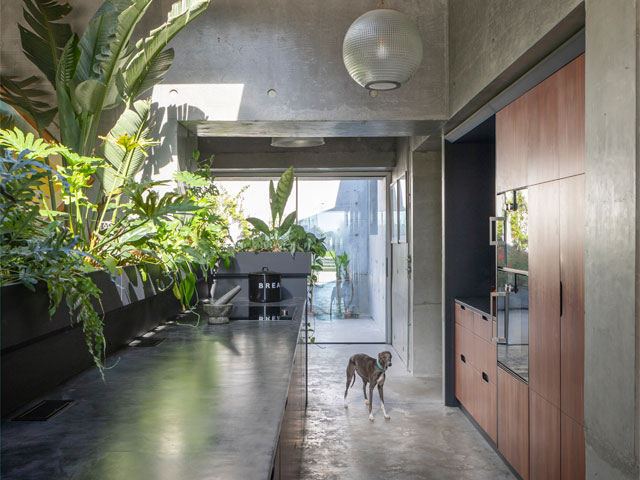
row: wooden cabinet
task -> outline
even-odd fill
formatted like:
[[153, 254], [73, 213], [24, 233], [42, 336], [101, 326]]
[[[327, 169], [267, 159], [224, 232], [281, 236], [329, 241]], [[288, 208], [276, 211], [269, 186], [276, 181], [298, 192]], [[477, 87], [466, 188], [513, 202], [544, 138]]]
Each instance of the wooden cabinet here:
[[560, 262], [562, 293], [562, 314], [560, 318], [561, 338], [561, 358], [560, 362], [561, 376], [561, 410], [581, 425], [584, 423], [584, 229], [584, 176], [580, 175], [562, 181], [560, 191]]
[[585, 459], [585, 448], [584, 427], [561, 411], [561, 475], [564, 480], [584, 479], [586, 474]]
[[488, 315], [480, 314], [482, 313], [473, 312], [473, 330], [474, 334], [486, 341], [490, 342], [492, 338], [492, 322]]
[[475, 395], [474, 412], [473, 414], [474, 418], [492, 440], [497, 442], [497, 385], [495, 381], [491, 382], [488, 375], [483, 371], [472, 369], [472, 379], [473, 391]]
[[467, 308], [466, 306], [455, 303], [454, 310], [454, 314], [455, 322], [461, 325], [470, 331], [473, 331], [474, 319], [474, 312]]
[[505, 458], [524, 480], [529, 479], [529, 402], [527, 385], [498, 366], [498, 390], [497, 405], [499, 414], [497, 419], [498, 435], [498, 449]]
[[581, 55], [507, 106], [496, 114], [496, 192], [503, 191], [554, 180], [584, 173], [585, 91], [585, 57]]
[[560, 461], [561, 456], [560, 441], [560, 409], [530, 389], [529, 393], [530, 421], [530, 479], [535, 480], [560, 480], [561, 476]]
[[559, 186], [557, 181], [529, 187], [529, 384], [530, 388], [556, 406], [560, 406], [560, 274], [559, 249]]
[[526, 137], [529, 126], [527, 122], [529, 103], [527, 99], [529, 92], [496, 113], [496, 179], [495, 184], [496, 192], [500, 192], [521, 187], [528, 185], [527, 156], [527, 144], [521, 140]]
[[456, 303], [454, 311], [456, 315], [455, 332], [455, 391], [456, 397], [467, 411], [494, 442], [497, 440], [497, 381], [496, 377], [497, 359], [497, 351], [496, 344], [485, 340], [486, 336], [491, 334], [493, 329], [493, 323], [488, 316], [471, 310]]
[[549, 479], [560, 478], [569, 480], [584, 478], [584, 451], [583, 415], [584, 410], [584, 174], [529, 187], [529, 358], [530, 370], [531, 478]]

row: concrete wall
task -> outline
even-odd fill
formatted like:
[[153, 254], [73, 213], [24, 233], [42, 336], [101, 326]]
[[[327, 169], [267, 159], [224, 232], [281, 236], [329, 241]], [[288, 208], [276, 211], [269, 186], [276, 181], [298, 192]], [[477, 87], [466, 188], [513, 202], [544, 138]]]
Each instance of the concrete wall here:
[[[398, 261], [405, 261], [402, 257], [408, 254], [412, 260], [409, 292], [393, 291], [394, 302], [408, 302], [408, 314], [406, 319], [398, 318], [398, 312], [392, 312], [396, 317], [393, 322], [398, 330], [398, 322], [405, 322], [408, 330], [408, 368], [415, 376], [442, 376], [442, 366], [441, 257], [442, 253], [441, 212], [441, 152], [415, 152], [419, 142], [412, 138], [405, 137], [398, 140], [397, 163], [392, 175], [393, 182], [407, 172], [407, 187], [409, 194], [407, 229], [408, 249], [406, 244], [392, 244], [392, 258]], [[399, 269], [391, 268], [391, 283], [398, 282], [397, 275], [407, 275], [403, 264]], [[404, 336], [404, 323], [400, 331]]]
[[638, 233], [638, 89], [638, 6], [636, 1], [586, 0], [586, 150], [585, 327], [585, 422], [587, 478], [638, 479], [638, 448], [640, 431], [638, 427], [638, 385], [640, 381], [638, 339], [638, 271], [639, 238]]
[[387, 217], [386, 208], [386, 180], [376, 182], [375, 188], [377, 189], [377, 231], [374, 235], [371, 231], [368, 237], [369, 269], [370, 273], [369, 278], [369, 297], [370, 313], [380, 330], [386, 331], [387, 309], [387, 269], [386, 265], [387, 229], [386, 221]]
[[[372, 97], [349, 77], [342, 60], [342, 41], [349, 26], [359, 15], [376, 7], [374, 2], [363, 0], [346, 2], [342, 0], [327, 0], [320, 2], [292, 0], [275, 0], [266, 4], [260, 0], [217, 0], [184, 32], [172, 42], [176, 52], [176, 59], [165, 84], [197, 84], [198, 96], [193, 107], [200, 108], [202, 117], [211, 120], [342, 120], [443, 119], [447, 114], [445, 49], [446, 41], [446, 0], [393, 0], [387, 3], [416, 19], [423, 39], [424, 59], [419, 71], [402, 89]], [[230, 88], [236, 93], [235, 104], [226, 104], [231, 112], [214, 103], [226, 100], [220, 97], [213, 103], [217, 90]], [[173, 0], [156, 1], [159, 10], [165, 10]], [[176, 87], [178, 94], [175, 99], [180, 104], [181, 87]], [[277, 92], [275, 98], [266, 94], [271, 88]], [[230, 112], [238, 118], [229, 118]]]
[[437, 152], [412, 152], [411, 183], [411, 214], [412, 288], [412, 335], [413, 349], [412, 373], [418, 376], [442, 376], [442, 323], [441, 282], [442, 230], [441, 213], [442, 205], [441, 198], [441, 153]]
[[463, 120], [524, 73], [583, 25], [582, 0], [531, 0], [523, 1], [501, 0], [450, 0], [448, 7], [449, 110], [449, 116]]

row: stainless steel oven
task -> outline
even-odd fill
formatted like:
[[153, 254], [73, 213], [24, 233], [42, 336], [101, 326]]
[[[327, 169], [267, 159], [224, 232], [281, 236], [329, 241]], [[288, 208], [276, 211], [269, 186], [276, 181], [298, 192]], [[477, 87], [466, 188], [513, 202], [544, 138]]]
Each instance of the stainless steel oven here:
[[529, 308], [528, 297], [528, 193], [526, 189], [511, 191], [498, 195], [496, 201], [497, 215], [490, 220], [490, 241], [496, 248], [496, 291], [491, 293], [491, 307], [496, 318], [497, 329], [494, 339], [498, 344], [498, 362], [528, 382], [528, 312]]

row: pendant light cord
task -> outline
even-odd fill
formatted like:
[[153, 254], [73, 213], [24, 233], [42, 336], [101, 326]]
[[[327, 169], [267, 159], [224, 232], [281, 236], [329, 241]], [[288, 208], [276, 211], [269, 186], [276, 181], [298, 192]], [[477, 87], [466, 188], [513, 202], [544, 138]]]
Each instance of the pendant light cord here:
[[382, 9], [386, 8], [385, 1], [386, 0], [379, 0], [377, 7], [378, 9]]

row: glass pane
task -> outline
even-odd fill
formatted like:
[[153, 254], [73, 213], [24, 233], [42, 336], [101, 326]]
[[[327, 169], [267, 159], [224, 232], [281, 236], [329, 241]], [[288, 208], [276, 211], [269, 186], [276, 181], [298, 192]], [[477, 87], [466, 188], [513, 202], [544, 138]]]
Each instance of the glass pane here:
[[397, 209], [398, 211], [398, 186], [397, 181], [391, 185], [390, 190], [390, 215], [392, 216], [392, 220], [391, 243], [398, 243], [398, 234], [399, 230]]
[[407, 239], [407, 204], [406, 181], [406, 174], [398, 180], [398, 217], [399, 225], [398, 230], [399, 236], [398, 241], [401, 243], [406, 243]]
[[[255, 217], [261, 219], [271, 226], [271, 214], [269, 200], [269, 178], [264, 179], [242, 178], [216, 178], [215, 183], [219, 188], [228, 194], [233, 197], [240, 195], [242, 199], [241, 204], [245, 217]], [[285, 208], [284, 217], [296, 209], [296, 194], [297, 183], [294, 182], [293, 188]], [[238, 225], [232, 225], [231, 231], [231, 235], [234, 241], [237, 241], [240, 236], [241, 232]], [[277, 185], [278, 177], [272, 179]]]
[[299, 178], [298, 218], [300, 224], [313, 233], [324, 236], [330, 253], [323, 260], [323, 267], [312, 293], [311, 320], [317, 342], [370, 342], [385, 341], [386, 306], [386, 252], [385, 179], [333, 179]]

